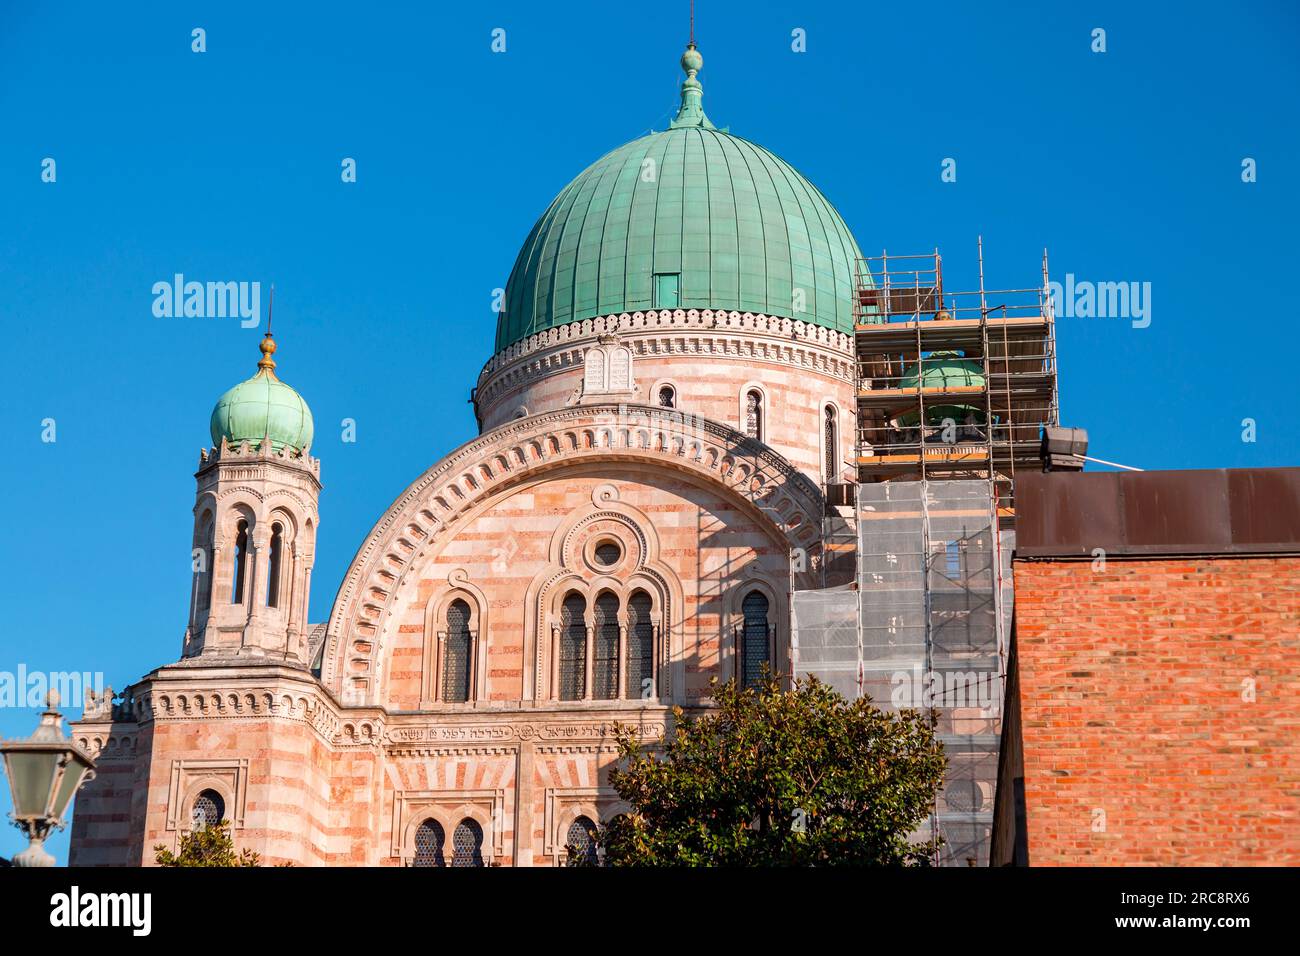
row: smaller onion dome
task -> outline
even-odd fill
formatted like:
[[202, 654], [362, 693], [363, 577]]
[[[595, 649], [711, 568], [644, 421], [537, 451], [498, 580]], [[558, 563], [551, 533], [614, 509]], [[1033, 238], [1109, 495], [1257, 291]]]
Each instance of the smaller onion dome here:
[[315, 432], [311, 411], [303, 399], [293, 388], [279, 380], [274, 371], [276, 364], [272, 357], [277, 345], [268, 330], [259, 346], [262, 356], [255, 375], [225, 392], [216, 403], [210, 418], [210, 432], [214, 446], [219, 447], [223, 439], [233, 446], [245, 441], [259, 447], [264, 438], [270, 438], [274, 452], [279, 452], [287, 447], [293, 454], [303, 454], [310, 446]]
[[[934, 351], [924, 358], [924, 388], [952, 389], [969, 387], [983, 388], [985, 381], [982, 367], [978, 362], [965, 358], [959, 351]], [[925, 404], [927, 423], [933, 425], [942, 424], [945, 419], [951, 419], [958, 424], [965, 424], [968, 414], [973, 414], [976, 422], [984, 424], [985, 410], [982, 405], [956, 404], [932, 404], [927, 400]], [[920, 362], [905, 372], [899, 383], [901, 389], [915, 389], [921, 381]], [[918, 422], [918, 414], [912, 413], [899, 416], [899, 425], [910, 426]]]

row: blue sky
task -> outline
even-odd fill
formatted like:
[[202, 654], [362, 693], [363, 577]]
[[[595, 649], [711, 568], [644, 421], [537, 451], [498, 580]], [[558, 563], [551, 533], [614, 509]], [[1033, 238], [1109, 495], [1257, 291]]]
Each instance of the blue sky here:
[[[493, 302], [532, 223], [562, 186], [602, 153], [668, 121], [676, 108], [687, 4], [282, 4], [172, 3], [9, 5], [0, 14], [0, 303], [7, 356], [0, 420], [0, 496], [8, 506], [0, 552], [0, 671], [101, 671], [116, 689], [178, 656], [187, 612], [193, 475], [217, 395], [255, 370], [258, 333], [233, 319], [155, 318], [151, 286], [172, 277], [275, 283], [279, 372], [313, 407], [324, 486], [311, 619], [324, 620], [339, 581], [366, 532], [408, 482], [476, 432], [467, 393], [493, 346]], [[709, 117], [791, 161], [836, 204], [867, 254], [943, 251], [948, 288], [973, 285], [976, 236], [983, 235], [990, 285], [1034, 285], [1042, 249], [1049, 248], [1053, 278], [1151, 282], [1151, 326], [1120, 319], [1061, 319], [1057, 337], [1064, 422], [1088, 428], [1093, 455], [1150, 469], [1295, 465], [1290, 325], [1299, 202], [1300, 15], [1293, 3], [896, 4], [701, 2], [696, 26]], [[0, 736], [28, 734], [38, 711], [0, 707]], [[17, 830], [0, 830], [0, 855], [21, 848]], [[341, 182], [342, 158], [357, 160], [357, 183]], [[206, 29], [207, 52], [191, 52], [192, 28]], [[357, 421], [357, 442], [340, 441], [342, 419]], [[944, 158], [957, 160], [957, 182], [940, 181]], [[1258, 182], [1242, 183], [1243, 158], [1256, 160]], [[506, 53], [491, 52], [492, 29], [506, 30]], [[1257, 441], [1242, 442], [1242, 419], [1257, 421]], [[41, 182], [44, 158], [56, 160], [56, 182]], [[1096, 27], [1106, 29], [1106, 53], [1091, 52]], [[793, 29], [806, 31], [806, 53], [791, 51]], [[45, 418], [56, 420], [56, 442], [41, 441]], [[66, 859], [67, 833], [50, 845]]]

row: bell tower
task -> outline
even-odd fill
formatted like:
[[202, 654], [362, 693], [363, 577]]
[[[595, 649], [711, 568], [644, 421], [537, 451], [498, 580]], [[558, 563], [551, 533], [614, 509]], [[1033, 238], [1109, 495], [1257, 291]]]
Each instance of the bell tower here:
[[308, 454], [313, 436], [313, 418], [305, 401], [275, 374], [276, 344], [268, 330], [261, 343], [257, 374], [221, 395], [209, 421], [213, 447], [200, 452], [192, 546], [192, 588], [190, 612], [182, 653], [182, 658], [261, 658], [305, 664], [308, 602], [318, 520], [319, 461]]

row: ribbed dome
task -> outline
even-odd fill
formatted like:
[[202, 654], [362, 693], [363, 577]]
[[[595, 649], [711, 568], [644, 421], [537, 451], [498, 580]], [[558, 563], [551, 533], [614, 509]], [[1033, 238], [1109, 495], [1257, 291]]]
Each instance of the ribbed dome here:
[[268, 332], [260, 346], [263, 356], [256, 375], [230, 389], [221, 396], [213, 410], [210, 421], [210, 433], [214, 446], [219, 446], [223, 438], [233, 446], [247, 440], [253, 446], [259, 446], [264, 437], [269, 437], [276, 453], [288, 446], [294, 453], [301, 453], [310, 446], [314, 433], [313, 419], [307, 404], [295, 390], [279, 380], [274, 371], [275, 363], [271, 356], [276, 346]]
[[820, 192], [788, 164], [760, 146], [712, 127], [700, 106], [700, 87], [693, 75], [702, 61], [692, 46], [682, 60], [687, 73], [681, 112], [668, 131], [649, 134], [618, 148], [587, 168], [557, 196], [529, 234], [507, 283], [505, 308], [498, 321], [497, 350], [539, 331], [599, 315], [667, 307], [751, 311], [797, 319], [851, 333], [853, 276], [858, 249], [844, 221]]

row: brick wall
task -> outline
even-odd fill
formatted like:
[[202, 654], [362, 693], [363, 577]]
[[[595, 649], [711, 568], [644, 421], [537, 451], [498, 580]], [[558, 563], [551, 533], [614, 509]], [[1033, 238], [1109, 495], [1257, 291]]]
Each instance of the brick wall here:
[[[1110, 560], [1099, 570], [1089, 561], [1016, 561], [1016, 640], [1029, 864], [1034, 865], [1300, 865], [1300, 557], [1200, 558]], [[1018, 768], [1005, 768], [1001, 786], [1011, 786]]]

